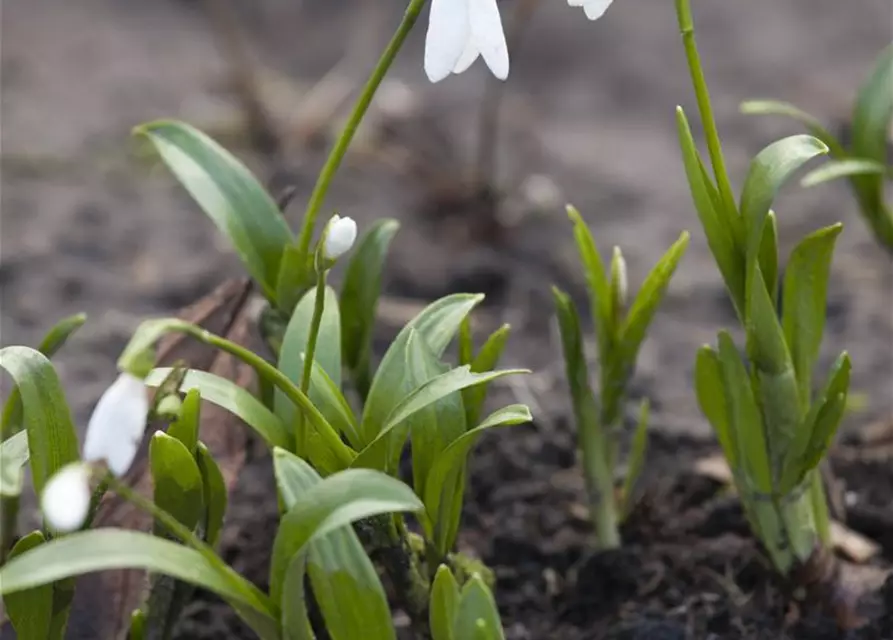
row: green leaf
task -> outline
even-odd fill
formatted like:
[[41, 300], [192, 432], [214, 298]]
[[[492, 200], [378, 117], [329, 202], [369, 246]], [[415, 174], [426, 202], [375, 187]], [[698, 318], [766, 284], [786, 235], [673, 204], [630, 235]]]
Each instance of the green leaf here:
[[196, 387], [188, 390], [181, 406], [178, 418], [170, 424], [167, 430], [168, 435], [180, 441], [191, 455], [195, 455], [199, 435], [201, 400], [200, 391]]
[[328, 422], [337, 430], [346, 437], [351, 446], [357, 449], [361, 446], [361, 438], [357, 421], [349, 404], [341, 391], [322, 368], [318, 361], [314, 361], [308, 395]]
[[131, 621], [129, 631], [128, 640], [145, 640], [146, 634], [146, 624], [147, 618], [145, 612], [137, 609], [132, 612], [131, 617]]
[[593, 321], [595, 325], [600, 351], [606, 352], [613, 340], [614, 330], [613, 316], [611, 308], [611, 301], [610, 284], [599, 251], [590, 231], [578, 210], [568, 204], [567, 212], [574, 225], [573, 232], [589, 289]]
[[842, 147], [835, 137], [829, 133], [821, 123], [814, 117], [790, 103], [771, 100], [752, 100], [741, 103], [740, 108], [742, 113], [750, 115], [773, 115], [789, 117], [799, 122], [806, 127], [810, 134], [822, 141], [831, 149], [833, 154], [838, 156], [838, 150], [842, 151]]
[[630, 450], [627, 467], [627, 472], [624, 480], [623, 487], [621, 512], [624, 519], [629, 515], [634, 505], [634, 495], [637, 482], [644, 467], [648, 441], [649, 402], [646, 398], [641, 404], [640, 413]]
[[[284, 448], [292, 446], [292, 439], [285, 426], [275, 415], [247, 390], [226, 379], [204, 371], [189, 369], [181, 385], [181, 391], [189, 392], [194, 389], [200, 393], [202, 399], [218, 406], [240, 418], [260, 436], [270, 447], [279, 446]], [[169, 368], [158, 368], [153, 370], [145, 380], [147, 386], [158, 387], [173, 370]]]
[[[505, 324], [493, 332], [481, 348], [477, 355], [470, 363], [472, 372], [478, 373], [495, 369], [505, 348], [511, 329], [510, 325]], [[462, 393], [463, 403], [465, 407], [467, 429], [477, 423], [487, 395], [488, 385], [484, 384], [464, 389]], [[459, 364], [466, 364], [464, 361]]]
[[776, 307], [769, 295], [759, 267], [755, 262], [748, 280], [748, 293], [746, 318], [747, 352], [749, 358], [759, 371], [779, 374], [792, 367], [790, 355], [781, 324], [776, 313]]
[[847, 158], [838, 160], [832, 160], [806, 174], [801, 181], [801, 186], [810, 187], [841, 178], [859, 176], [874, 176], [883, 177], [887, 172], [886, 167], [882, 164], [872, 160], [857, 158]]
[[460, 598], [459, 587], [451, 571], [447, 565], [440, 565], [436, 572], [431, 591], [429, 614], [429, 623], [432, 640], [457, 640], [454, 631], [455, 620], [458, 613]]
[[420, 511], [424, 507], [410, 487], [395, 479], [376, 471], [365, 469], [351, 469], [334, 474], [297, 497], [293, 505], [282, 518], [273, 546], [270, 577], [271, 593], [274, 600], [280, 602], [287, 563], [309, 543], [360, 519], [385, 513], [404, 511]]
[[267, 597], [249, 582], [230, 569], [224, 572], [212, 564], [199, 552], [180, 544], [140, 532], [108, 528], [79, 532], [55, 539], [15, 558], [0, 568], [0, 594], [5, 598], [10, 594], [87, 573], [106, 570], [125, 569], [143, 569], [164, 574], [204, 588], [215, 593], [237, 608], [237, 612], [257, 630], [263, 639], [274, 637], [270, 632], [276, 625], [276, 611]]
[[737, 212], [723, 210], [718, 197], [711, 194], [711, 188], [716, 191], [708, 181], [687, 120], [681, 107], [676, 107], [677, 127], [684, 167], [693, 201], [712, 253], [723, 278], [739, 317], [743, 318], [745, 302], [745, 281], [743, 269], [743, 253], [737, 244], [735, 238], [735, 226], [740, 224]]
[[571, 393], [578, 431], [582, 433], [584, 429], [598, 429], [598, 413], [597, 404], [590, 383], [578, 313], [569, 295], [554, 286], [552, 290], [558, 318], [567, 378]]
[[[154, 485], [154, 502], [160, 508], [169, 513], [188, 529], [194, 530], [203, 512], [203, 481], [197, 463], [187, 448], [178, 440], [158, 430], [150, 440], [149, 451], [149, 459]], [[165, 527], [156, 521], [155, 527], [156, 535], [166, 532]]]
[[228, 501], [228, 493], [225, 481], [218, 465], [205, 445], [201, 441], [198, 445], [196, 460], [202, 478], [203, 494], [203, 502], [205, 507], [203, 528], [205, 541], [212, 547], [216, 545], [222, 530]]
[[741, 214], [744, 221], [747, 235], [746, 251], [748, 268], [752, 261], [757, 259], [760, 243], [763, 237], [765, 221], [777, 192], [790, 176], [808, 161], [817, 156], [828, 152], [828, 147], [820, 140], [812, 136], [801, 134], [779, 140], [767, 146], [752, 159], [742, 192], [740, 206]]
[[[323, 615], [328, 633], [333, 640], [350, 640], [354, 638], [390, 639], [395, 637], [387, 598], [375, 568], [351, 526], [346, 525], [311, 541], [307, 546], [305, 561], [289, 570], [309, 574], [314, 596]], [[293, 508], [302, 495], [324, 482], [308, 464], [291, 453], [278, 449], [274, 453], [274, 469], [280, 494], [287, 509]], [[293, 609], [306, 609], [300, 592], [290, 593], [287, 577], [283, 591], [282, 607], [284, 612]], [[303, 579], [299, 580], [295, 575], [294, 587], [303, 590]], [[289, 622], [292, 627], [304, 629], [303, 623]], [[300, 556], [291, 562], [295, 566]]]
[[465, 365], [471, 365], [474, 357], [473, 353], [474, 349], [470, 319], [467, 315], [460, 325], [458, 340], [458, 363], [460, 366]]
[[[8, 614], [18, 638], [22, 640], [47, 640], [51, 638], [50, 631], [53, 609], [53, 583], [47, 583], [4, 596], [4, 600]], [[45, 539], [41, 531], [33, 531], [20, 539], [13, 548], [9, 557], [9, 561], [45, 543]]]
[[770, 210], [767, 216], [762, 239], [759, 248], [758, 261], [764, 282], [773, 304], [777, 304], [779, 283], [778, 274], [778, 234], [776, 217], [774, 212]]
[[887, 140], [890, 122], [893, 117], [893, 62], [893, 45], [889, 45], [881, 54], [873, 71], [859, 91], [852, 124], [853, 132], [852, 149], [853, 155], [883, 163], [887, 162]]
[[[289, 244], [284, 247], [276, 283], [276, 300], [277, 309], [289, 316], [300, 299], [313, 285], [313, 272], [312, 267], [301, 251], [299, 245]], [[274, 352], [279, 354], [279, 349], [275, 348]]]
[[0, 496], [9, 497], [16, 497], [21, 494], [23, 482], [24, 468], [29, 459], [28, 440], [28, 434], [22, 431], [0, 443]]
[[66, 399], [58, 377], [50, 361], [38, 351], [23, 346], [11, 346], [0, 349], [0, 367], [6, 370], [14, 380], [20, 393], [23, 409], [23, 422], [28, 434], [28, 447], [30, 454], [30, 466], [35, 492], [39, 495], [48, 479], [63, 466], [79, 459], [77, 436]]
[[363, 443], [366, 447], [381, 434], [386, 421], [395, 408], [412, 390], [407, 381], [404, 369], [409, 336], [415, 330], [439, 359], [456, 333], [462, 321], [484, 297], [480, 295], [455, 294], [440, 299], [427, 307], [402, 329], [385, 354], [373, 379], [364, 410], [361, 428]]
[[[305, 353], [315, 306], [316, 288], [308, 291], [296, 306], [286, 329], [281, 350], [279, 354], [278, 367], [296, 386], [301, 387]], [[314, 358], [326, 372], [336, 387], [341, 388], [341, 331], [337, 297], [332, 287], [326, 287], [323, 310]], [[274, 409], [276, 414], [285, 425], [292, 425], [297, 411], [294, 405], [282, 391], [277, 389], [275, 393]], [[316, 399], [311, 393], [310, 398], [316, 405]]]
[[717, 352], [708, 345], [704, 345], [698, 350], [695, 368], [695, 391], [700, 408], [714, 429], [725, 457], [731, 469], [737, 473], [739, 466], [740, 457], [737, 444], [738, 434], [732, 430], [732, 420], [723, 382], [721, 365]]
[[510, 405], [493, 413], [476, 427], [466, 432], [444, 449], [432, 466], [425, 484], [424, 500], [427, 519], [422, 522], [430, 530], [426, 532], [440, 554], [445, 557], [454, 544], [459, 527], [464, 489], [466, 464], [468, 456], [480, 437], [489, 429], [531, 422], [532, 418], [528, 408], [523, 405]]
[[786, 270], [783, 294], [782, 323], [785, 339], [790, 351], [797, 378], [801, 402], [804, 407], [809, 407], [812, 388], [812, 371], [819, 354], [825, 323], [828, 278], [836, 239], [843, 228], [840, 223], [819, 230], [805, 237], [793, 250]]
[[257, 282], [267, 297], [275, 302], [277, 280], [283, 251], [293, 241], [293, 235], [274, 201], [247, 168], [232, 155], [209, 137], [185, 123], [172, 121], [157, 121], [138, 126], [133, 133], [146, 137], [152, 143], [164, 162], [205, 213], [232, 244], [248, 272]]
[[342, 286], [340, 300], [342, 343], [345, 363], [351, 371], [354, 383], [362, 399], [368, 395], [371, 379], [371, 350], [376, 311], [380, 294], [383, 268], [390, 244], [399, 227], [399, 222], [391, 219], [383, 219], [375, 222], [359, 240], [350, 258]]
[[474, 574], [462, 588], [458, 613], [456, 619], [455, 632], [455, 638], [482, 640], [503, 640], [504, 636], [501, 622], [496, 604], [492, 593], [479, 574]]

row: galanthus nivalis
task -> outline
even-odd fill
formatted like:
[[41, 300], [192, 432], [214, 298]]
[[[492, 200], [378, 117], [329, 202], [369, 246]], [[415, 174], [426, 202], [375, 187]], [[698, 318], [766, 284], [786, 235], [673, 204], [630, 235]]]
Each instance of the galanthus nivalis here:
[[335, 214], [332, 219], [327, 230], [324, 245], [324, 252], [327, 259], [335, 260], [348, 251], [353, 245], [357, 236], [357, 226], [355, 221], [349, 217], [341, 218], [339, 215]]
[[129, 373], [124, 372], [120, 374], [116, 381], [107, 389], [98, 402], [88, 423], [83, 452], [83, 459], [88, 462], [106, 461], [111, 472], [119, 477], [125, 474], [130, 467], [136, 455], [146, 427], [149, 404], [144, 381]]
[[575, 7], [582, 6], [587, 17], [591, 20], [595, 20], [601, 17], [606, 11], [611, 4], [613, 0], [568, 0], [568, 4]]
[[65, 533], [80, 529], [88, 514], [91, 498], [91, 492], [89, 484], [90, 474], [89, 468], [82, 463], [73, 463], [62, 468], [47, 481], [41, 496], [41, 509], [50, 528], [58, 533]]
[[424, 65], [426, 74], [431, 82], [439, 82], [452, 73], [463, 73], [481, 55], [495, 77], [505, 81], [509, 72], [509, 57], [500, 15], [496, 0], [432, 0], [425, 50]]

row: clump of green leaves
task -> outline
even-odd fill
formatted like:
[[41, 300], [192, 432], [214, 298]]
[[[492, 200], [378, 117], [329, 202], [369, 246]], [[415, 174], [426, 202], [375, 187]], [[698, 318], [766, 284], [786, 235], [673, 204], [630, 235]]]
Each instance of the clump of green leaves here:
[[568, 213], [574, 225], [574, 234], [588, 286], [593, 320], [595, 324], [599, 371], [598, 398], [590, 382], [579, 317], [571, 297], [557, 288], [553, 288], [566, 367], [595, 528], [597, 545], [602, 548], [615, 548], [621, 545], [619, 526], [633, 503], [634, 488], [643, 465], [647, 443], [648, 403], [643, 401], [627, 464], [627, 473], [619, 497], [615, 489], [616, 467], [628, 384], [633, 374], [638, 353], [672, 276], [687, 247], [689, 236], [685, 232], [653, 268], [632, 303], [628, 304], [626, 266], [620, 249], [615, 247], [608, 272], [606, 271], [594, 239], [578, 211], [568, 206]]
[[847, 178], [858, 203], [861, 214], [880, 243], [893, 253], [893, 208], [884, 199], [884, 184], [893, 178], [893, 167], [889, 166], [888, 134], [893, 116], [893, 45], [889, 45], [879, 56], [874, 68], [858, 92], [851, 119], [851, 142], [845, 146], [813, 116], [789, 103], [767, 100], [747, 101], [740, 107], [745, 114], [780, 115], [792, 118], [804, 125], [811, 134], [828, 146], [832, 160], [808, 173], [802, 180], [803, 186], [811, 186], [840, 178]]
[[813, 391], [812, 376], [824, 330], [827, 287], [833, 248], [843, 225], [837, 224], [819, 230], [802, 239], [791, 253], [783, 279], [779, 275], [776, 217], [771, 208], [775, 194], [789, 177], [810, 160], [829, 151], [820, 139], [806, 135], [793, 136], [770, 144], [753, 159], [738, 202], [732, 193], [695, 44], [689, 0], [676, 0], [677, 12], [712, 163], [713, 176], [708, 172], [696, 148], [686, 116], [681, 108], [677, 108], [677, 123], [683, 161], [692, 197], [708, 242], [746, 336], [745, 361], [728, 333], [720, 332], [717, 347], [705, 346], [697, 353], [696, 388], [699, 405], [713, 427], [732, 472], [749, 522], [780, 573], [788, 574], [795, 565], [808, 561], [819, 547], [828, 542], [829, 525], [825, 495], [816, 467], [829, 449], [846, 405], [850, 366], [846, 352], [837, 359], [819, 393]]

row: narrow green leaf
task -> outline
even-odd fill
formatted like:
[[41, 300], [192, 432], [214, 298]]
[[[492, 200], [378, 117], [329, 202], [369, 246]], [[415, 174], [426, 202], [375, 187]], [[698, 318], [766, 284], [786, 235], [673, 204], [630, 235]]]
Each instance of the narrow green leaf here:
[[860, 158], [848, 158], [837, 160], [832, 160], [806, 174], [801, 181], [801, 186], [809, 187], [846, 177], [863, 176], [872, 176], [883, 177], [887, 172], [886, 166], [876, 161]]
[[[51, 638], [50, 631], [53, 609], [53, 583], [46, 583], [32, 588], [4, 595], [4, 601], [8, 614], [18, 638], [22, 640], [47, 640]], [[41, 531], [33, 531], [20, 539], [13, 548], [9, 557], [9, 561], [45, 543], [45, 539]]]
[[566, 209], [569, 217], [573, 223], [573, 232], [589, 289], [590, 302], [600, 350], [606, 351], [614, 333], [613, 315], [611, 309], [610, 283], [604, 267], [600, 253], [588, 227], [577, 209], [569, 204]]
[[[471, 362], [471, 371], [477, 373], [495, 369], [499, 362], [506, 345], [511, 329], [510, 325], [505, 324], [491, 334], [478, 353]], [[465, 407], [467, 429], [477, 423], [486, 400], [488, 385], [483, 384], [467, 388], [462, 391], [463, 403]]]
[[765, 221], [777, 192], [793, 173], [814, 157], [828, 152], [828, 147], [820, 140], [812, 136], [801, 134], [779, 140], [767, 146], [753, 158], [742, 190], [740, 206], [741, 214], [745, 224], [747, 236], [746, 252], [748, 264], [757, 259], [760, 243], [763, 237]]
[[748, 282], [747, 314], [746, 312], [747, 351], [748, 357], [759, 371], [779, 374], [792, 367], [790, 355], [785, 339], [785, 335], [776, 312], [776, 307], [769, 295], [759, 265], [754, 262]]
[[805, 237], [793, 250], [785, 274], [782, 310], [782, 323], [785, 340], [789, 348], [797, 378], [801, 402], [804, 407], [809, 407], [812, 388], [812, 371], [819, 354], [825, 323], [828, 280], [835, 242], [843, 227], [840, 223], [819, 230]]
[[371, 347], [377, 307], [381, 289], [382, 273], [390, 244], [399, 227], [399, 222], [391, 219], [382, 219], [373, 224], [359, 240], [350, 257], [342, 286], [340, 298], [342, 341], [345, 362], [351, 371], [354, 383], [363, 399], [367, 396], [371, 382]]
[[0, 367], [6, 370], [17, 384], [23, 407], [23, 423], [28, 434], [28, 447], [30, 454], [30, 465], [35, 491], [39, 496], [47, 480], [62, 467], [79, 459], [77, 437], [65, 395], [57, 375], [50, 361], [38, 351], [27, 347], [11, 346], [0, 349]]
[[283, 517], [273, 545], [270, 581], [272, 598], [277, 602], [281, 600], [283, 585], [287, 563], [309, 543], [360, 519], [379, 514], [403, 511], [420, 511], [424, 507], [410, 487], [395, 479], [376, 471], [365, 469], [351, 469], [336, 473], [297, 497], [294, 504]]
[[214, 547], [219, 539], [223, 526], [228, 500], [228, 493], [225, 481], [219, 467], [210, 452], [201, 441], [198, 445], [196, 460], [202, 478], [204, 511], [204, 539], [210, 546]]
[[460, 366], [465, 365], [471, 365], [474, 357], [474, 349], [470, 319], [467, 315], [460, 325], [458, 340], [458, 363]]
[[[333, 640], [349, 640], [362, 637], [372, 640], [395, 638], [389, 605], [376, 570], [351, 526], [346, 525], [312, 541], [307, 546], [307, 553], [298, 555], [291, 563], [301, 563], [289, 570], [309, 574], [314, 596], [323, 615], [328, 633]], [[302, 495], [324, 482], [307, 463], [291, 453], [278, 449], [274, 453], [274, 468], [281, 497], [287, 509], [293, 508]], [[293, 585], [289, 587], [289, 576], [285, 581], [282, 604], [283, 611], [306, 609], [299, 589], [303, 591], [303, 580], [298, 580], [296, 575]], [[305, 628], [298, 615], [298, 623], [288, 623], [297, 629]]]
[[842, 147], [836, 138], [828, 132], [821, 122], [811, 115], [792, 104], [786, 102], [770, 100], [752, 100], [741, 103], [740, 108], [742, 113], [750, 115], [773, 115], [789, 117], [799, 122], [806, 127], [810, 134], [822, 141], [831, 149], [834, 155], [838, 155], [838, 151], [842, 151]]
[[456, 620], [455, 633], [456, 638], [466, 638], [478, 640], [504, 640], [504, 635], [500, 618], [493, 594], [478, 574], [474, 574], [468, 582], [462, 588], [459, 607]]
[[[263, 439], [269, 447], [279, 446], [285, 448], [291, 448], [291, 437], [285, 426], [275, 415], [247, 390], [226, 379], [204, 371], [189, 369], [181, 385], [181, 391], [189, 392], [194, 389], [200, 393], [202, 399], [218, 406], [239, 417]], [[169, 368], [158, 368], [153, 370], [145, 380], [147, 386], [156, 387], [162, 383], [173, 370]]]
[[23, 484], [24, 468], [29, 459], [28, 440], [28, 434], [22, 431], [0, 443], [0, 496], [9, 497], [18, 497], [21, 493]]
[[717, 352], [708, 345], [704, 345], [698, 350], [695, 368], [695, 389], [698, 402], [701, 409], [713, 428], [729, 466], [734, 472], [738, 471], [740, 458], [737, 441], [738, 434], [732, 431], [730, 408], [726, 396], [722, 375], [722, 368]]
[[440, 565], [436, 572], [432, 587], [429, 612], [429, 623], [432, 640], [457, 640], [454, 631], [455, 620], [459, 610], [460, 594], [459, 587], [451, 571], [447, 565]]
[[[296, 386], [301, 387], [304, 363], [303, 355], [306, 350], [315, 304], [316, 288], [306, 292], [296, 307], [287, 326], [279, 356], [278, 367]], [[336, 387], [341, 388], [341, 331], [337, 297], [332, 287], [326, 287], [322, 317], [314, 358], [332, 381]], [[296, 414], [295, 406], [282, 391], [277, 389], [275, 393], [274, 412], [285, 425], [292, 425]], [[316, 405], [316, 399], [310, 394], [311, 399]]]
[[309, 617], [306, 605], [306, 592], [305, 588], [306, 576], [306, 554], [300, 553], [295, 555], [289, 563], [285, 575], [280, 606], [282, 612], [281, 621], [283, 640], [316, 640]]
[[639, 417], [632, 441], [628, 459], [627, 470], [623, 485], [621, 513], [623, 520], [627, 517], [635, 504], [634, 497], [636, 485], [643, 469], [647, 452], [648, 436], [649, 403], [646, 398], [641, 405]]
[[[203, 480], [197, 464], [193, 456], [180, 441], [158, 430], [150, 440], [149, 459], [154, 485], [154, 502], [160, 508], [169, 513], [188, 529], [194, 530], [203, 512]], [[156, 522], [155, 529], [157, 535], [167, 531], [160, 523]]]
[[201, 397], [199, 388], [192, 388], [187, 391], [181, 406], [178, 418], [170, 424], [167, 430], [168, 435], [180, 441], [191, 455], [195, 455], [198, 442], [200, 421]]
[[570, 296], [556, 287], [552, 289], [559, 325], [567, 378], [570, 389], [578, 431], [591, 428], [597, 428], [597, 411], [595, 397], [591, 389], [578, 313]]
[[258, 283], [267, 297], [275, 302], [276, 287], [283, 250], [294, 238], [274, 201], [247, 168], [232, 155], [209, 137], [185, 123], [172, 121], [158, 121], [141, 125], [134, 130], [135, 135], [145, 136], [153, 145], [167, 166], [217, 227], [230, 241], [249, 273]]
[[767, 215], [762, 241], [759, 248], [758, 259], [764, 282], [773, 304], [777, 306], [779, 281], [778, 274], [778, 235], [776, 215], [771, 209]]
[[873, 160], [883, 164], [887, 163], [887, 142], [890, 122], [893, 117], [893, 61], [893, 45], [888, 45], [878, 59], [876, 66], [859, 91], [852, 124], [853, 132], [852, 150], [854, 156]]

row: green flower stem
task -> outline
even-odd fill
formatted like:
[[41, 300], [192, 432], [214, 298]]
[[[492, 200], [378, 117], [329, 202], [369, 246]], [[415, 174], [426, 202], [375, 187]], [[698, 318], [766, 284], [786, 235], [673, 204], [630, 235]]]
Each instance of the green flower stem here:
[[412, 0], [406, 10], [399, 26], [383, 53], [361, 93], [345, 126], [328, 157], [319, 175], [308, 203], [298, 241], [299, 255], [308, 256], [316, 220], [331, 183], [366, 112], [375, 94], [421, 12], [426, 0]]
[[590, 503], [591, 517], [595, 527], [596, 547], [603, 550], [620, 548], [622, 544], [619, 528], [619, 518], [614, 490], [613, 459], [614, 446], [611, 430], [596, 422], [589, 422], [581, 425], [579, 437], [583, 455], [582, 459]]
[[[324, 308], [326, 283], [326, 272], [322, 265], [317, 266], [317, 276], [316, 291], [313, 314], [305, 351], [303, 373], [301, 383], [301, 390], [304, 395], [308, 395], [317, 342]], [[300, 445], [300, 450], [307, 451], [307, 430], [299, 427], [298, 435], [302, 438]], [[299, 414], [299, 426], [303, 421], [303, 414]]]
[[723, 157], [720, 139], [712, 110], [711, 101], [696, 45], [690, 0], [676, 0], [676, 10], [688, 64], [705, 133], [706, 140], [720, 195], [725, 211], [737, 211], [736, 200], [730, 184]]

